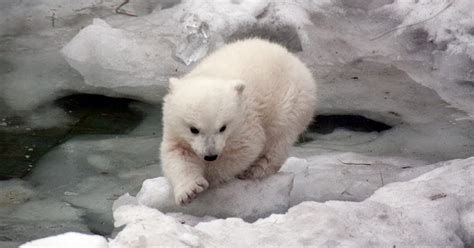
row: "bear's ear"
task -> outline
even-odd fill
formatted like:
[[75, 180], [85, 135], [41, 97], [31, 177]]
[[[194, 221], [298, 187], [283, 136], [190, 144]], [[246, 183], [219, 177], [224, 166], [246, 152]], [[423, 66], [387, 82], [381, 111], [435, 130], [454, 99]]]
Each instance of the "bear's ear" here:
[[168, 88], [168, 92], [170, 92], [170, 93], [174, 91], [176, 88], [177, 84], [179, 84], [179, 79], [172, 77], [169, 80]]
[[234, 82], [234, 88], [239, 96], [241, 96], [245, 88], [245, 85], [243, 81], [239, 80], [238, 80]]

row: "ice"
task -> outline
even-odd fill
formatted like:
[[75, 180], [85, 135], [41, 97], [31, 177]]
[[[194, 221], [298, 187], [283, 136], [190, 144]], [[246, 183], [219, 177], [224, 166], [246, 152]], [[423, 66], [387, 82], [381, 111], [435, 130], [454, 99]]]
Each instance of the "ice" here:
[[184, 23], [185, 32], [189, 33], [186, 37], [184, 42], [182, 42], [178, 45], [176, 53], [176, 57], [180, 59], [185, 65], [189, 65], [199, 60], [205, 56], [208, 52], [210, 48], [209, 40], [209, 28], [207, 23], [201, 22], [198, 16], [194, 15], [184, 17], [183, 25]]
[[4, 206], [7, 205], [19, 204], [28, 200], [34, 195], [34, 191], [25, 182], [15, 179], [5, 181], [0, 181], [0, 205]]
[[50, 199], [42, 200], [30, 201], [16, 208], [14, 212], [10, 216], [10, 217], [24, 220], [43, 221], [63, 222], [79, 220], [83, 213], [84, 212], [73, 207], [69, 203], [57, 201]]
[[87, 84], [108, 89], [109, 94], [124, 94], [143, 100], [151, 102], [158, 102], [165, 93], [167, 84], [168, 78], [190, 68], [184, 66], [197, 61], [203, 57], [212, 49], [223, 44], [222, 38], [231, 34], [243, 23], [256, 23], [256, 17], [268, 6], [268, 1], [244, 1], [240, 3], [227, 0], [221, 1], [187, 1], [169, 8], [154, 12], [148, 15], [129, 21], [110, 19], [110, 24], [106, 21], [99, 19], [95, 19], [92, 24], [82, 30], [62, 49], [62, 53], [70, 65], [80, 72]]
[[125, 225], [124, 229], [109, 243], [109, 247], [141, 247], [170, 246], [176, 247], [203, 246], [249, 247], [254, 246], [264, 247], [279, 246], [340, 246], [371, 247], [416, 246], [461, 247], [472, 245], [472, 214], [474, 178], [474, 157], [469, 159], [448, 161], [437, 166], [438, 168], [409, 181], [388, 184], [378, 190], [370, 197], [362, 202], [330, 201], [323, 203], [306, 201], [291, 208], [284, 214], [275, 214], [252, 223], [246, 222], [239, 218], [232, 218], [204, 221], [192, 227], [181, 223], [172, 216], [166, 215], [155, 209], [140, 205], [122, 205], [115, 210], [116, 225]]
[[359, 115], [392, 126], [388, 131], [362, 133], [336, 128], [332, 133], [322, 134], [310, 129], [306, 141], [291, 150], [291, 156], [281, 173], [262, 182], [234, 182], [204, 194], [187, 208], [174, 207], [169, 184], [160, 175], [158, 153], [161, 131], [160, 106], [134, 106], [146, 114], [145, 120], [126, 137], [99, 136], [74, 138], [54, 149], [35, 164], [31, 175], [25, 179], [0, 182], [0, 239], [13, 242], [0, 242], [1, 247], [68, 231], [107, 234], [112, 232], [112, 202], [125, 193], [114, 205], [116, 225], [126, 226], [111, 242], [111, 247], [156, 246], [343, 246], [379, 247], [408, 246], [470, 247], [474, 245], [472, 189], [472, 159], [443, 161], [471, 157], [474, 146], [473, 27], [473, 2], [469, 0], [372, 1], [368, 0], [348, 1], [283, 1], [221, 0], [217, 1], [133, 0], [121, 8], [135, 17], [114, 12], [123, 0], [66, 2], [59, 0], [6, 1], [0, 5], [0, 132], [15, 133], [19, 130], [51, 128], [66, 125], [72, 121], [68, 114], [52, 104], [55, 99], [74, 93], [88, 93], [131, 98], [158, 104], [166, 90], [168, 78], [182, 76], [207, 54], [233, 39], [251, 36], [262, 36], [287, 46], [310, 67], [320, 85], [318, 115]]
[[[55, 201], [36, 201], [23, 206], [33, 212], [42, 213], [48, 219], [64, 218], [80, 224], [84, 230], [90, 229], [100, 233], [112, 232], [112, 216], [111, 209], [113, 201], [126, 192], [137, 192], [143, 180], [153, 175], [158, 176], [162, 174], [157, 164], [157, 156], [159, 140], [151, 135], [138, 137], [104, 138], [98, 140], [85, 137], [71, 140], [55, 149], [43, 157], [39, 162], [33, 173], [27, 178], [28, 182], [35, 185], [35, 189], [43, 196]], [[26, 210], [17, 214], [18, 218], [23, 215], [27, 218], [34, 219]], [[49, 209], [48, 215], [43, 213]]]
[[[146, 27], [151, 29], [156, 27], [152, 24], [147, 23], [143, 26], [132, 26], [135, 32], [111, 27], [106, 21], [99, 19], [94, 19], [93, 24], [86, 27], [67, 44], [61, 51], [70, 65], [80, 72], [84, 78], [84, 82], [91, 86], [103, 88], [108, 95], [124, 95], [151, 102], [158, 102], [164, 94], [166, 89], [167, 78], [175, 73], [175, 69], [179, 67], [172, 57], [172, 43], [165, 42], [165, 37], [157, 36], [152, 30], [136, 30]], [[170, 25], [165, 22], [163, 25]]]
[[[94, 19], [92, 24], [81, 31], [62, 51], [69, 63], [83, 75], [86, 83], [92, 84], [96, 86], [111, 88], [137, 85], [142, 86], [148, 86], [153, 84], [153, 81], [156, 77], [159, 55], [168, 55], [159, 47], [155, 47], [145, 44], [141, 44], [135, 39], [131, 33], [118, 29], [114, 29], [104, 21], [100, 19]], [[134, 71], [133, 77], [127, 77], [127, 75], [123, 75], [123, 71]], [[117, 80], [107, 80], [111, 73], [119, 74], [115, 76]], [[155, 60], [150, 62], [150, 57]], [[107, 44], [114, 44], [112, 47]], [[103, 67], [97, 67], [98, 64]]]

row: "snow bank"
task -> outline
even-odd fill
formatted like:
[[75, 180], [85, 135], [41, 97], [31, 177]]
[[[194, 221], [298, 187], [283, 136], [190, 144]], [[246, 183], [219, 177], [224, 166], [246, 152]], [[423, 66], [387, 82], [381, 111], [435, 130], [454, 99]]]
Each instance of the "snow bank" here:
[[[423, 28], [429, 35], [428, 39], [444, 49], [448, 52], [456, 54], [466, 54], [472, 59], [474, 59], [474, 18], [472, 11], [474, 8], [474, 2], [470, 1], [434, 0], [406, 1], [397, 0], [391, 6], [403, 20], [399, 27], [403, 27], [419, 23], [418, 28]], [[434, 21], [427, 21], [427, 20], [436, 18]]]
[[113, 209], [117, 209], [124, 205], [142, 205], [155, 208], [165, 213], [179, 212], [198, 217], [209, 216], [221, 218], [232, 217], [238, 217], [248, 221], [253, 221], [271, 214], [285, 212], [290, 207], [305, 201], [315, 201], [340, 200], [361, 201], [372, 195], [374, 191], [388, 183], [409, 180], [421, 174], [440, 166], [440, 164], [424, 165], [425, 162], [394, 157], [393, 158], [371, 157], [348, 153], [341, 153], [309, 157], [308, 159], [289, 158], [279, 173], [263, 180], [235, 180], [221, 186], [206, 191], [190, 204], [184, 207], [179, 207], [175, 205], [171, 186], [168, 180], [163, 177], [145, 180], [141, 189], [135, 198], [127, 194], [115, 201]]
[[[448, 0], [436, 0], [402, 1], [398, 0], [384, 8], [393, 13], [394, 17], [400, 20], [400, 24], [393, 29], [391, 34], [395, 34], [402, 48], [406, 50], [409, 55], [404, 57], [415, 59], [431, 64], [431, 68], [434, 78], [424, 78], [419, 74], [423, 70], [417, 66], [411, 70], [405, 67], [407, 71], [420, 83], [434, 89], [442, 98], [455, 107], [467, 112], [472, 120], [474, 116], [474, 111], [471, 107], [474, 103], [471, 96], [474, 92], [472, 81], [474, 81], [474, 36], [474, 2], [469, 0], [452, 1]], [[419, 55], [424, 53], [428, 55], [423, 58]]]
[[[172, 214], [166, 215], [156, 209], [138, 203], [118, 205], [114, 212], [116, 226], [125, 225], [124, 229], [109, 243], [109, 247], [174, 247], [223, 246], [227, 247], [318, 246], [392, 247], [421, 246], [446, 247], [462, 247], [472, 245], [474, 234], [473, 224], [474, 184], [474, 158], [448, 161], [434, 166], [440, 167], [407, 182], [391, 183], [379, 189], [369, 198], [361, 202], [329, 201], [322, 203], [306, 201], [290, 208], [286, 214], [275, 214], [252, 223], [246, 222], [239, 218], [220, 219], [187, 217], [195, 222], [190, 225], [183, 223], [187, 216]], [[305, 166], [293, 159], [287, 164], [292, 171], [306, 170]], [[277, 183], [286, 176], [278, 174], [259, 184]], [[63, 235], [49, 238], [50, 242], [62, 242]], [[146, 187], [151, 186], [161, 179], [148, 182]], [[236, 188], [226, 188], [231, 194]], [[79, 242], [94, 236], [85, 236]], [[142, 192], [137, 198], [144, 200]], [[33, 241], [28, 245], [32, 245], [40, 241]], [[67, 240], [74, 241], [74, 237]]]
[[[216, 220], [198, 224], [194, 228], [184, 225], [179, 225], [179, 222], [154, 210], [140, 206], [124, 206], [117, 209], [116, 213], [122, 215], [120, 224], [127, 223], [126, 227], [111, 243], [111, 247], [125, 247], [140, 240], [144, 244], [157, 244], [165, 246], [208, 246], [245, 247], [256, 246], [260, 247], [283, 246], [323, 246], [332, 245], [366, 247], [419, 246], [454, 247], [462, 247], [472, 242], [472, 217], [466, 220], [465, 216], [472, 216], [474, 178], [474, 158], [469, 159], [450, 161], [440, 168], [425, 174], [411, 181], [390, 184], [376, 191], [374, 195], [361, 203], [332, 201], [324, 203], [305, 202], [293, 207], [285, 215], [275, 215], [250, 223], [234, 218]], [[147, 232], [148, 228], [154, 231]]]

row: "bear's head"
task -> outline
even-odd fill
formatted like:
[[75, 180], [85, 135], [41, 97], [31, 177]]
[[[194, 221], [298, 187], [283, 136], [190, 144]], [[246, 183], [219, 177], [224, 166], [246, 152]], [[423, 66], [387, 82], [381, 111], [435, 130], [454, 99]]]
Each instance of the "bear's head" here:
[[164, 100], [163, 113], [163, 118], [165, 131], [176, 138], [187, 143], [192, 149], [195, 155], [206, 161], [212, 161], [216, 160], [221, 156], [226, 144], [227, 139], [239, 128], [244, 120], [242, 101], [245, 84], [240, 80], [231, 80], [201, 77], [194, 77], [192, 78], [176, 79], [174, 78], [170, 79], [169, 87], [169, 91]]

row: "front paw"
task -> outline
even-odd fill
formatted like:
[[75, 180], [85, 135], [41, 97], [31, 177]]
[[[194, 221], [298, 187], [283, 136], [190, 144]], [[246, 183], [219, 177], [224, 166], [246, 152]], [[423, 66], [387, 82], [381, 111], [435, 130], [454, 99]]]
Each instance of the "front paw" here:
[[182, 206], [188, 204], [197, 197], [197, 195], [205, 190], [209, 187], [209, 183], [204, 177], [200, 177], [193, 180], [184, 183], [175, 188], [174, 191], [175, 198], [176, 204]]

